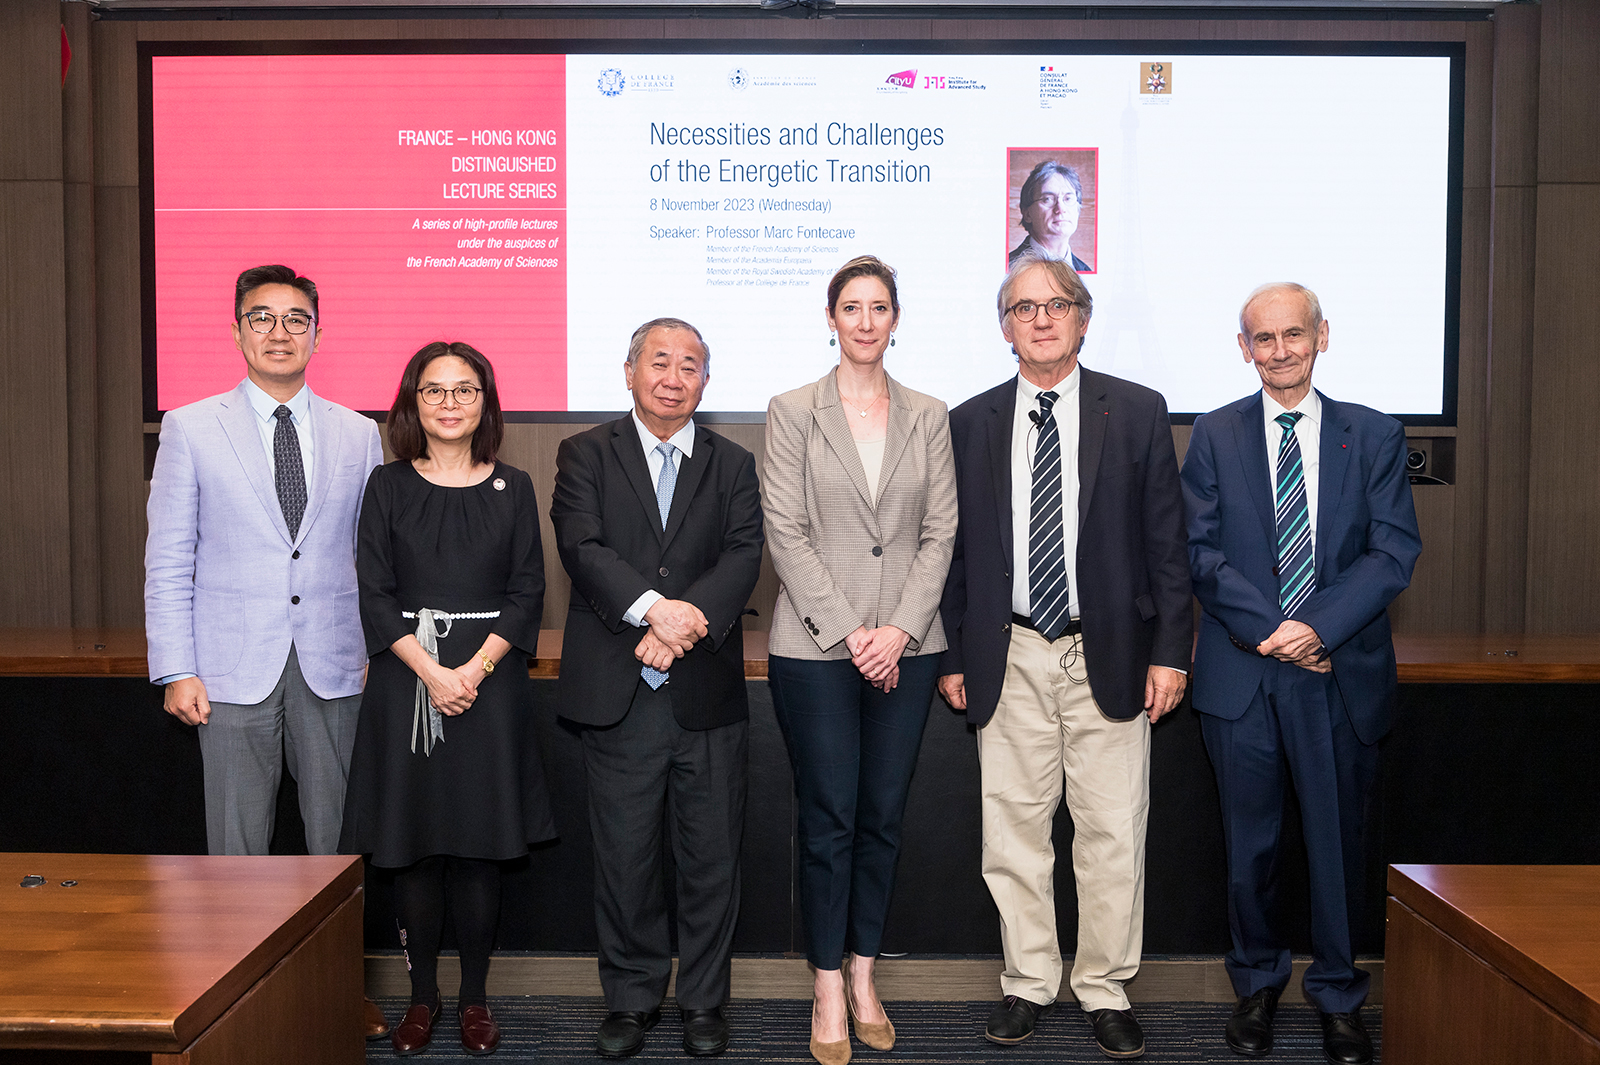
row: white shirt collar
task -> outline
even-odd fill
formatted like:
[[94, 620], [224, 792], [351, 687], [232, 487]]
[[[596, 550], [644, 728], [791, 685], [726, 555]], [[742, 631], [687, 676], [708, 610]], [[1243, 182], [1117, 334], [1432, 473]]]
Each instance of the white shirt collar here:
[[[695, 424], [692, 418], [681, 429], [666, 441], [676, 447], [686, 458], [692, 456], [693, 444], [695, 433]], [[639, 437], [642, 449], [647, 457], [662, 441], [643, 424], [635, 408], [630, 415]]]
[[1278, 416], [1286, 412], [1301, 412], [1305, 418], [1320, 426], [1322, 407], [1320, 397], [1315, 388], [1311, 388], [1303, 399], [1292, 408], [1285, 408], [1263, 389], [1262, 393], [1266, 424], [1271, 425]]
[[[261, 420], [268, 423], [274, 422], [276, 409], [280, 405], [279, 401], [270, 396], [247, 376], [243, 382], [245, 393], [252, 408]], [[312, 393], [308, 385], [303, 384], [301, 389], [284, 404], [289, 408], [293, 422], [298, 426], [307, 424], [312, 397]]]
[[[1067, 376], [1050, 389], [1058, 394], [1057, 405], [1070, 399], [1075, 399], [1079, 385], [1081, 364], [1075, 361], [1072, 369]], [[1018, 384], [1017, 401], [1019, 408], [1025, 404], [1030, 408], [1037, 406], [1037, 397], [1044, 390], [1035, 385], [1019, 372], [1017, 378]]]

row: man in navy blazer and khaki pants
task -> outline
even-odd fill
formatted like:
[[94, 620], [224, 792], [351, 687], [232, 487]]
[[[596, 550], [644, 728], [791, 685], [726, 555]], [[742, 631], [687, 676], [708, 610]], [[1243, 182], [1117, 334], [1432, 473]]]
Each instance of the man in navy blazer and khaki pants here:
[[1315, 359], [1328, 345], [1329, 328], [1314, 292], [1294, 283], [1275, 283], [1256, 289], [1241, 308], [1239, 346], [1261, 378], [1262, 391], [1197, 419], [1182, 473], [1195, 590], [1204, 611], [1195, 662], [1194, 704], [1218, 781], [1229, 867], [1230, 977], [1239, 999], [1224, 1035], [1238, 1054], [1255, 1057], [1270, 1052], [1275, 1005], [1291, 974], [1290, 951], [1271, 923], [1285, 790], [1291, 781], [1298, 796], [1310, 868], [1313, 962], [1304, 979], [1306, 997], [1321, 1011], [1325, 1056], [1339, 1065], [1366, 1065], [1373, 1053], [1358, 1012], [1367, 992], [1368, 974], [1354, 967], [1352, 935], [1364, 898], [1363, 828], [1379, 743], [1389, 728], [1398, 690], [1387, 605], [1408, 585], [1421, 546], [1405, 461], [1402, 423], [1367, 407], [1330, 400], [1310, 386]]
[[1001, 330], [1019, 357], [1019, 376], [958, 406], [950, 417], [957, 472], [959, 524], [942, 610], [950, 646], [941, 662], [940, 692], [978, 728], [983, 814], [983, 873], [1000, 914], [1005, 961], [1001, 1001], [989, 1018], [985, 1036], [1002, 1045], [1022, 1042], [1058, 996], [1063, 966], [1055, 922], [1053, 817], [1064, 796], [1074, 820], [1073, 868], [1078, 890], [1079, 935], [1070, 984], [1104, 1054], [1121, 1059], [1141, 1056], [1145, 1043], [1123, 987], [1141, 963], [1150, 725], [1181, 701], [1194, 630], [1177, 465], [1165, 403], [1155, 391], [1081, 367], [1076, 360], [1093, 310], [1091, 296], [1070, 265], [1025, 255], [1016, 261], [999, 293]]

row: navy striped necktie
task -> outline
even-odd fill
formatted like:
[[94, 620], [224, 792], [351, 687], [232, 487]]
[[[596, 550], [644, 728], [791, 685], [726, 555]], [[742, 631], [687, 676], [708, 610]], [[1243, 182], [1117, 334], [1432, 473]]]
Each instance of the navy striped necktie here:
[[1278, 570], [1280, 581], [1280, 601], [1285, 617], [1291, 617], [1314, 589], [1314, 538], [1310, 523], [1303, 459], [1295, 427], [1303, 413], [1287, 412], [1276, 417], [1275, 422], [1283, 428], [1276, 464], [1276, 515]]
[[1041, 412], [1038, 439], [1033, 461], [1029, 532], [1029, 599], [1032, 621], [1037, 631], [1052, 642], [1065, 630], [1070, 619], [1069, 583], [1064, 554], [1064, 520], [1061, 441], [1053, 407], [1059, 396], [1055, 391], [1043, 391], [1038, 396]]

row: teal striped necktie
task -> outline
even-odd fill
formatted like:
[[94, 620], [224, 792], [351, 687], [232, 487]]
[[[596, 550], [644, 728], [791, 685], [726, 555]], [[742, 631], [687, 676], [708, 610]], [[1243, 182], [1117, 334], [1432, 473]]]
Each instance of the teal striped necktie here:
[[1303, 413], [1287, 412], [1276, 417], [1275, 422], [1284, 428], [1276, 463], [1276, 514], [1278, 573], [1280, 580], [1280, 602], [1285, 616], [1292, 618], [1295, 611], [1312, 592], [1314, 585], [1314, 539], [1310, 523], [1303, 460], [1295, 426]]

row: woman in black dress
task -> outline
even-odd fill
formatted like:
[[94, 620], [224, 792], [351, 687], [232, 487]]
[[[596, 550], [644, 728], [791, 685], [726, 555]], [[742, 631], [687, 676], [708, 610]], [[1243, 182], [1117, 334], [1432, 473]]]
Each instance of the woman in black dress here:
[[495, 461], [504, 428], [492, 368], [485, 356], [464, 343], [431, 343], [410, 359], [388, 418], [390, 444], [398, 459], [374, 471], [367, 485], [358, 528], [357, 571], [370, 665], [350, 770], [341, 851], [368, 855], [373, 866], [395, 869], [395, 906], [412, 982], [411, 1006], [391, 1037], [396, 1052], [409, 1056], [427, 1047], [442, 1005], [435, 973], [447, 906], [460, 950], [462, 977], [458, 1005], [462, 1043], [468, 1053], [490, 1054], [499, 1042], [499, 1030], [486, 1005], [486, 977], [498, 921], [501, 863], [555, 835], [541, 764], [527, 726], [532, 710], [526, 659], [535, 649], [542, 614], [543, 560], [537, 504], [528, 474]]

